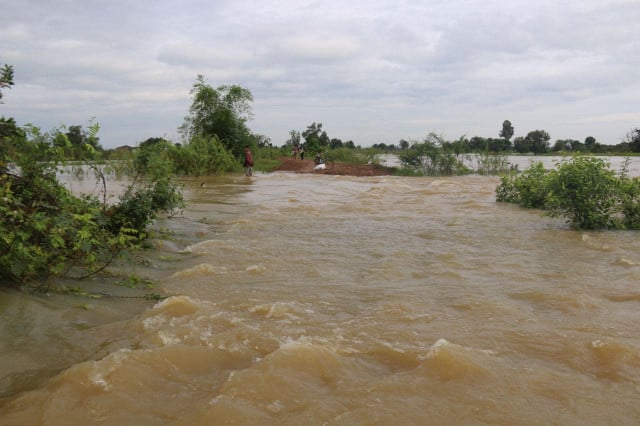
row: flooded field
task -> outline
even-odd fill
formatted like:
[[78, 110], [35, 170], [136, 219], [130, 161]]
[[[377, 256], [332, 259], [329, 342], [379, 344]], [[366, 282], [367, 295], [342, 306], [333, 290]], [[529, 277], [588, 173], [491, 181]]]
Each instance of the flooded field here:
[[[437, 178], [356, 177], [275, 173], [249, 178], [234, 176], [185, 181], [188, 206], [182, 217], [158, 222], [166, 237], [155, 241], [147, 264], [129, 263], [121, 273], [145, 275], [156, 283], [153, 291], [169, 297], [161, 302], [115, 297], [94, 298], [68, 295], [27, 295], [5, 290], [0, 293], [0, 425], [85, 425], [89, 424], [184, 425], [238, 424], [253, 425], [488, 424], [497, 425], [566, 425], [637, 424], [640, 419], [640, 240], [636, 232], [586, 232], [570, 230], [564, 220], [545, 217], [541, 212], [495, 202], [496, 177], [473, 176]], [[100, 281], [86, 284], [100, 289]]]

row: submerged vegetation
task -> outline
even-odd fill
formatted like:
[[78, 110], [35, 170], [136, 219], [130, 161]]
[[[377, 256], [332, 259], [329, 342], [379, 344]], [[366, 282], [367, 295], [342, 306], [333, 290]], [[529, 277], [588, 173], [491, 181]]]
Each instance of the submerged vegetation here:
[[619, 173], [609, 168], [609, 164], [600, 158], [589, 156], [574, 156], [558, 163], [554, 170], [545, 170], [541, 163], [534, 163], [520, 174], [514, 172], [502, 175], [500, 185], [496, 188], [497, 201], [516, 203], [524, 207], [543, 209], [553, 216], [566, 218], [573, 227], [580, 229], [640, 229], [640, 179], [629, 177], [625, 168]]
[[[70, 167], [63, 147], [56, 143], [66, 137], [59, 129], [45, 134], [33, 127], [27, 132], [13, 132], [20, 137], [2, 137], [0, 147], [0, 279], [23, 285], [45, 276], [64, 276], [82, 278], [102, 270], [125, 251], [138, 248], [147, 237], [147, 227], [160, 211], [172, 211], [182, 206], [182, 198], [176, 184], [172, 182], [168, 164], [159, 159], [153, 159], [153, 174], [141, 169], [131, 172], [131, 181], [117, 203], [109, 203], [94, 196], [80, 196], [73, 194], [58, 181], [57, 175], [64, 166]], [[105, 183], [107, 170], [103, 167], [100, 152], [86, 148], [89, 163], [84, 163], [86, 168], [92, 168]], [[88, 137], [96, 139], [98, 125], [92, 125]], [[75, 162], [73, 167], [79, 167], [80, 163]]]

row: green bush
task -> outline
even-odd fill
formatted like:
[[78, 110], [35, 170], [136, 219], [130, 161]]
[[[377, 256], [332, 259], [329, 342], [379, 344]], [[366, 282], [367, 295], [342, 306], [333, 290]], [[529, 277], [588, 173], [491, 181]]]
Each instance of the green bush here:
[[620, 212], [622, 198], [620, 188], [620, 179], [613, 170], [608, 169], [608, 164], [600, 158], [588, 156], [577, 156], [568, 161], [563, 161], [557, 164], [557, 169], [550, 171], [547, 181], [548, 187], [547, 207], [553, 215], [566, 216], [575, 227], [583, 229], [613, 229], [621, 227], [620, 218], [616, 215]]
[[499, 201], [512, 202], [517, 203], [524, 207], [531, 208], [545, 208], [546, 200], [548, 194], [547, 181], [548, 173], [544, 168], [542, 162], [536, 162], [520, 174], [510, 173], [501, 176], [502, 183], [498, 190], [497, 199]]
[[344, 147], [337, 148], [328, 150], [325, 154], [335, 162], [354, 164], [362, 164], [377, 163], [379, 162], [377, 154], [371, 150], [357, 150]]
[[76, 197], [49, 175], [18, 175], [3, 173], [0, 178], [0, 224], [0, 278], [9, 279], [19, 284], [24, 283], [39, 276], [62, 275], [78, 267], [90, 272], [99, 269], [103, 262], [108, 262], [131, 241], [125, 230], [118, 229], [118, 233], [113, 233], [108, 230], [107, 221], [100, 204], [95, 198], [82, 198]]
[[477, 153], [475, 157], [476, 163], [476, 173], [484, 175], [497, 175], [508, 172], [511, 168], [506, 155], [499, 153], [484, 151]]
[[194, 136], [185, 145], [174, 147], [170, 153], [170, 157], [178, 174], [199, 176], [204, 175], [218, 174], [232, 169], [234, 165], [235, 161], [232, 155], [222, 144], [216, 136], [207, 137], [203, 136]]
[[640, 179], [627, 177], [625, 172], [619, 175], [609, 168], [609, 164], [600, 158], [588, 156], [576, 156], [558, 163], [555, 170], [545, 170], [541, 163], [535, 163], [519, 175], [513, 173], [501, 176], [501, 183], [496, 189], [496, 200], [516, 203], [526, 207], [532, 207], [547, 210], [549, 215], [566, 217], [573, 226], [580, 229], [640, 229]]
[[[0, 265], [0, 278], [21, 286], [37, 278], [62, 275], [79, 277], [94, 273], [106, 267], [114, 258], [128, 249], [138, 246], [146, 236], [146, 228], [158, 211], [168, 211], [183, 205], [179, 189], [171, 180], [170, 167], [163, 156], [148, 155], [137, 163], [138, 170], [120, 203], [109, 205], [92, 196], [76, 197], [57, 181], [56, 172], [62, 160], [57, 156], [60, 152], [53, 144], [55, 134], [40, 133], [38, 129], [29, 128], [30, 139], [1, 138], [0, 177]], [[104, 170], [89, 162], [87, 167], [96, 171]], [[100, 173], [105, 184], [105, 175]]]
[[413, 145], [408, 149], [400, 151], [399, 159], [404, 168], [408, 168], [425, 175], [437, 176], [438, 175], [462, 175], [471, 173], [471, 170], [460, 161], [453, 151], [448, 151], [436, 146], [434, 142], [426, 141], [423, 143], [418, 143]]
[[628, 229], [640, 229], [640, 180], [636, 179], [622, 179], [620, 186], [620, 189], [622, 197], [622, 204], [623, 226]]

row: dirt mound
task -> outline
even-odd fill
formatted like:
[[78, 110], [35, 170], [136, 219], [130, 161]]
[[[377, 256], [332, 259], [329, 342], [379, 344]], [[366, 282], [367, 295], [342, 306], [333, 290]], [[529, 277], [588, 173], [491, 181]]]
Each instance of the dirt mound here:
[[314, 171], [315, 163], [311, 160], [303, 160], [286, 157], [282, 157], [278, 160], [282, 163], [277, 167], [273, 171], [286, 171], [300, 173], [312, 173], [337, 175], [360, 176], [377, 176], [392, 175], [396, 169], [373, 164], [353, 164], [336, 162], [332, 167], [319, 171]]

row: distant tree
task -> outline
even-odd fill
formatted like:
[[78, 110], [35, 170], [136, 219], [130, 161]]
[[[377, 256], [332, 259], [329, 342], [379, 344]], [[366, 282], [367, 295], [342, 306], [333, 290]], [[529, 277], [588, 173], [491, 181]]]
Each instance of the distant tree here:
[[630, 150], [633, 152], [640, 152], [640, 129], [636, 128], [636, 129], [630, 132], [627, 136], [627, 141], [629, 145]]
[[74, 146], [83, 146], [86, 141], [86, 134], [82, 126], [77, 125], [73, 125], [68, 128], [66, 135], [70, 143]]
[[301, 136], [299, 131], [293, 130], [289, 131], [290, 137], [286, 142], [286, 146], [292, 148], [293, 146], [297, 146], [300, 145], [301, 140]]
[[97, 129], [92, 131], [91, 123], [87, 132], [81, 125], [75, 125], [69, 126], [66, 133], [58, 135], [57, 139], [62, 144], [67, 142], [70, 156], [75, 159], [84, 159], [91, 158], [96, 151], [103, 151], [103, 149], [99, 143], [99, 139], [97, 136]]
[[489, 138], [485, 141], [487, 141], [487, 147], [489, 151], [494, 152], [503, 152], [511, 150], [511, 143], [508, 139], [493, 138]]
[[268, 136], [259, 134], [254, 134], [255, 142], [256, 140], [256, 145], [259, 147], [264, 147], [269, 148], [273, 147], [271, 140]]
[[329, 143], [329, 147], [332, 149], [336, 149], [342, 147], [343, 147], [343, 141], [337, 138], [332, 138]]
[[255, 141], [245, 123], [253, 117], [251, 110], [251, 105], [253, 97], [250, 91], [237, 85], [225, 85], [214, 88], [206, 83], [202, 75], [198, 75], [190, 93], [194, 97], [189, 113], [180, 129], [181, 134], [186, 141], [198, 135], [212, 141], [211, 137], [216, 136], [223, 146], [237, 157], [242, 157], [244, 145], [251, 145]]
[[519, 153], [526, 153], [531, 152], [531, 149], [528, 140], [521, 136], [515, 138], [513, 142], [514, 150]]
[[469, 151], [474, 152], [485, 151], [488, 149], [488, 145], [486, 139], [482, 137], [477, 136], [473, 136], [468, 142], [467, 146]]
[[322, 128], [322, 123], [313, 122], [312, 124], [308, 126], [306, 130], [300, 133], [305, 140], [306, 151], [315, 152], [322, 150], [330, 144], [330, 140], [326, 132]]
[[550, 136], [546, 131], [542, 130], [536, 130], [529, 132], [525, 138], [531, 152], [538, 154], [547, 152], [549, 145]]
[[584, 144], [577, 140], [571, 139], [562, 139], [556, 140], [551, 150], [554, 151], [580, 151], [584, 150]]
[[498, 135], [506, 141], [509, 142], [514, 133], [514, 129], [511, 122], [509, 120], [505, 120], [502, 125], [502, 129]]
[[398, 144], [400, 149], [403, 150], [408, 149], [410, 145], [409, 142], [403, 139], [401, 139]]
[[590, 151], [592, 150], [596, 143], [596, 139], [594, 137], [590, 136], [589, 136], [585, 138], [584, 144], [587, 150]]
[[350, 140], [344, 143], [344, 147], [351, 149], [356, 149], [356, 147], [353, 141]]
[[457, 157], [461, 154], [468, 151], [469, 142], [466, 138], [465, 136], [462, 136], [452, 143], [452, 148]]
[[430, 132], [422, 142], [415, 141], [408, 149], [400, 151], [398, 155], [403, 166], [418, 173], [429, 175], [457, 175], [470, 173], [471, 171], [462, 161], [458, 160], [452, 150], [447, 148], [449, 144], [442, 136], [434, 132]]

